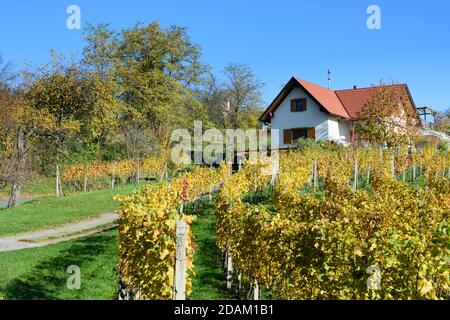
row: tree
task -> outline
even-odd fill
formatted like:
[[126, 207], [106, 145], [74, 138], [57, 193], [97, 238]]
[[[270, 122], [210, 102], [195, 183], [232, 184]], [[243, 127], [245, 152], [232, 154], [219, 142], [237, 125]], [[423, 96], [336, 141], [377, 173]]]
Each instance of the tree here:
[[119, 44], [117, 32], [111, 30], [109, 24], [105, 24], [93, 25], [89, 24], [85, 27], [84, 34], [84, 40], [86, 41], [86, 45], [83, 50], [83, 59], [82, 64], [104, 78], [113, 76], [113, 71], [116, 61], [116, 56]]
[[11, 63], [8, 62], [4, 62], [4, 61], [1, 55], [0, 56], [0, 89], [5, 89], [9, 87], [9, 83], [17, 76], [12, 71], [12, 67]]
[[56, 164], [56, 193], [58, 197], [62, 193], [59, 175], [60, 165], [69, 158], [70, 150], [81, 145], [88, 149], [92, 150], [92, 145], [97, 145], [99, 150], [106, 144], [109, 138], [117, 128], [118, 116], [118, 105], [115, 97], [114, 86], [111, 80], [89, 70], [84, 70], [72, 61], [67, 61], [63, 58], [55, 55], [53, 61], [31, 73], [31, 85], [26, 94], [26, 98], [35, 110], [44, 110], [55, 118], [55, 125], [40, 136], [41, 150], [45, 153], [43, 157], [46, 163]]
[[450, 135], [450, 108], [449, 108], [443, 112], [437, 114], [435, 128], [436, 130], [447, 134], [448, 135]]
[[227, 92], [226, 91], [223, 84], [219, 83], [217, 76], [209, 69], [205, 74], [202, 87], [198, 93], [198, 98], [201, 103], [205, 106], [208, 116], [208, 118], [212, 125], [220, 129], [225, 129], [227, 126], [226, 117], [230, 110], [228, 102]]
[[234, 64], [230, 63], [223, 72], [225, 78], [223, 82], [219, 81], [218, 77], [209, 70], [205, 75], [202, 88], [199, 94], [199, 99], [205, 106], [208, 112], [208, 119], [218, 128], [223, 129], [231, 127], [234, 128], [256, 128], [258, 125], [258, 119], [262, 111], [259, 108], [262, 100], [260, 89], [263, 85], [259, 80], [255, 79], [254, 73], [249, 66], [240, 64]]
[[184, 28], [174, 26], [167, 29], [161, 28], [157, 22], [146, 25], [138, 24], [117, 34], [111, 31], [104, 25], [87, 30], [86, 39], [88, 44], [85, 50], [85, 60], [88, 65], [98, 70], [110, 70], [117, 85], [117, 97], [120, 104], [120, 119], [119, 123], [120, 135], [124, 143], [128, 156], [135, 159], [138, 163], [142, 157], [149, 153], [163, 154], [168, 147], [172, 130], [180, 128], [193, 128], [194, 119], [206, 120], [206, 114], [202, 105], [194, 97], [193, 88], [198, 85], [203, 68], [200, 62], [200, 51], [199, 46], [192, 42]]
[[261, 94], [260, 90], [263, 85], [263, 83], [256, 79], [253, 70], [248, 65], [231, 63], [225, 68], [224, 72], [227, 79], [227, 82], [225, 86], [229, 100], [231, 109], [229, 115], [229, 119], [230, 125], [234, 128], [238, 128], [242, 123], [240, 115], [243, 112], [254, 110], [258, 107], [261, 102]]
[[407, 93], [403, 86], [385, 86], [382, 81], [378, 87], [373, 88], [369, 101], [363, 106], [357, 126], [357, 130], [362, 139], [378, 144], [385, 142], [390, 146], [394, 146], [404, 143], [408, 143], [417, 138], [418, 125], [420, 121], [416, 112], [411, 104]]
[[8, 152], [9, 160], [9, 169], [2, 178], [13, 185], [8, 203], [8, 208], [15, 207], [18, 199], [20, 195], [21, 187], [25, 179], [27, 169], [25, 166], [27, 157], [32, 147], [36, 142], [39, 135], [53, 127], [55, 123], [54, 118], [49, 114], [47, 110], [37, 110], [31, 107], [23, 95], [23, 91], [18, 89], [14, 90], [2, 89], [0, 92], [0, 131], [2, 132], [4, 151]]

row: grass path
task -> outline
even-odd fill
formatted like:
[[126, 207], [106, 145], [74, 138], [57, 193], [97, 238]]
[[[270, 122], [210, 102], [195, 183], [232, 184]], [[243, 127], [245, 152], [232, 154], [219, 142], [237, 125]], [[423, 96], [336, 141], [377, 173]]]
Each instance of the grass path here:
[[87, 236], [93, 234], [98, 233], [117, 224], [116, 223], [119, 217], [117, 213], [106, 213], [96, 217], [90, 218], [56, 227], [52, 229], [35, 231], [8, 237], [0, 237], [0, 252], [12, 251], [45, 246]]
[[193, 224], [193, 230], [195, 238], [196, 248], [194, 259], [195, 272], [196, 276], [193, 279], [193, 291], [189, 298], [191, 300], [217, 300], [234, 299], [234, 296], [227, 292], [225, 286], [225, 276], [221, 264], [221, 252], [216, 243], [216, 219], [213, 204], [206, 201], [205, 208], [197, 215], [197, 219]]
[[[92, 300], [110, 300], [115, 299], [118, 280], [117, 275], [118, 239], [117, 230], [112, 230], [97, 235], [40, 248], [36, 248], [10, 252], [0, 253], [0, 299], [23, 300], [58, 300], [62, 299], [79, 300], [87, 299]], [[81, 290], [67, 290], [67, 280], [69, 276], [66, 269], [73, 264], [81, 268]]]
[[[115, 298], [118, 280], [117, 271], [118, 247], [118, 236], [117, 229], [81, 238], [41, 247], [8, 252], [0, 252], [0, 299], [38, 299], [42, 300], [77, 299], [111, 300]], [[196, 241], [195, 264], [195, 271], [196, 275], [193, 280], [193, 291], [189, 300], [234, 299], [233, 295], [227, 292], [225, 288], [225, 277], [221, 264], [221, 252], [216, 243], [216, 221], [213, 203], [205, 201], [204, 207], [197, 212], [197, 218], [193, 225], [193, 230]], [[93, 210], [86, 210], [97, 205], [96, 199], [101, 198], [104, 202], [100, 204], [104, 210], [107, 205], [115, 205], [111, 200], [112, 193], [102, 192], [94, 192], [86, 194], [74, 195], [72, 199], [51, 200], [70, 204], [70, 212], [77, 212], [76, 208], [84, 208], [85, 212], [90, 212], [85, 216], [92, 216]], [[66, 271], [70, 265], [80, 266], [82, 283], [81, 290], [69, 290], [66, 286], [68, 275]], [[69, 217], [65, 215], [67, 208], [62, 207], [53, 211], [48, 215], [62, 215], [59, 219], [51, 218], [45, 214], [45, 209], [38, 206], [38, 216], [43, 218], [47, 223], [34, 224], [35, 228], [53, 224], [57, 221], [66, 221]], [[32, 205], [37, 206], [38, 202], [23, 204], [23, 208]], [[6, 226], [0, 224], [0, 228], [4, 230], [15, 230]], [[7, 219], [1, 215], [9, 212], [0, 210], [0, 219]], [[55, 203], [50, 203], [52, 208], [56, 207]], [[8, 217], [14, 221], [13, 216]]]

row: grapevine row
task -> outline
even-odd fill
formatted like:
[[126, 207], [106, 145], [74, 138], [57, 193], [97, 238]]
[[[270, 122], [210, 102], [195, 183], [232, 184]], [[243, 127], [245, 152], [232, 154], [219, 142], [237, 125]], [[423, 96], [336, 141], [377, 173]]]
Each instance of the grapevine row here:
[[[244, 194], [263, 188], [267, 185], [268, 179], [257, 166], [248, 165], [224, 184], [219, 192], [216, 207], [218, 222], [218, 242], [232, 257], [235, 270], [249, 278], [251, 282], [266, 287], [273, 296], [282, 299], [441, 299], [449, 289], [450, 224], [448, 220], [450, 212], [449, 154], [428, 149], [412, 154], [405, 149], [397, 150], [363, 149], [349, 150], [310, 150], [281, 155], [280, 167], [270, 205], [245, 202]], [[421, 173], [424, 187], [412, 186], [405, 181], [403, 173], [415, 167]], [[357, 176], [371, 174], [366, 188], [352, 189], [350, 181], [354, 179], [356, 162], [359, 170]], [[314, 173], [321, 182], [322, 188], [314, 187]]]
[[120, 242], [119, 261], [119, 271], [122, 282], [128, 287], [138, 291], [141, 298], [150, 300], [171, 299], [174, 283], [174, 270], [176, 251], [176, 239], [175, 232], [177, 220], [185, 220], [187, 224], [187, 258], [186, 267], [188, 276], [186, 280], [187, 292], [191, 291], [192, 282], [194, 245], [190, 225], [193, 219], [179, 211], [183, 202], [190, 202], [210, 192], [229, 176], [230, 170], [229, 166], [223, 165], [217, 169], [196, 168], [192, 171], [182, 175], [167, 184], [150, 185], [143, 190], [128, 196], [116, 197], [120, 202], [119, 238]]

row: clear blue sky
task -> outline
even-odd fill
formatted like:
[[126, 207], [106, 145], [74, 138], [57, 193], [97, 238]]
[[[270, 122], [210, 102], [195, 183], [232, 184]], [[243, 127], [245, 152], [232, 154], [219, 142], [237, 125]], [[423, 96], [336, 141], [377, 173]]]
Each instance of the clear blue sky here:
[[[66, 29], [66, 8], [73, 3], [81, 7], [82, 23], [110, 22], [115, 29], [133, 26], [136, 21], [149, 22], [156, 20], [163, 26], [178, 25], [187, 27], [193, 40], [202, 46], [203, 53], [202, 60], [219, 72], [228, 62], [239, 62], [251, 65], [259, 79], [264, 82], [263, 96], [266, 103], [270, 103], [283, 85], [292, 75], [326, 86], [328, 68], [332, 69], [332, 88], [337, 89], [368, 86], [381, 80], [408, 83], [417, 105], [430, 105], [439, 110], [450, 108], [450, 0], [381, 0], [303, 1], [187, 0], [157, 1], [151, 0], [42, 0], [36, 1], [16, 0], [3, 2], [0, 13], [0, 53], [18, 67], [23, 66], [27, 60], [39, 65], [48, 61], [51, 47], [61, 52], [81, 55], [82, 41], [82, 31]], [[366, 26], [367, 6], [377, 4], [381, 9], [382, 30], [369, 30]]]

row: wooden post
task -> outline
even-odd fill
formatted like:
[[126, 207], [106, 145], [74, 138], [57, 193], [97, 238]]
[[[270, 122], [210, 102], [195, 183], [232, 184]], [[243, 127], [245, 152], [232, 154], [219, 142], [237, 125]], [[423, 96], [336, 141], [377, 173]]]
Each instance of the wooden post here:
[[356, 191], [358, 187], [358, 161], [359, 160], [355, 159], [354, 172], [353, 190], [354, 191]]
[[223, 269], [225, 270], [227, 269], [228, 255], [228, 251], [226, 249], [222, 249], [222, 255]]
[[259, 286], [257, 281], [255, 281], [254, 285], [253, 296], [253, 300], [259, 300]]
[[160, 179], [159, 180], [160, 182], [163, 181], [165, 173], [165, 169], [167, 164], [166, 163], [161, 173]]
[[56, 184], [55, 189], [56, 193], [56, 197], [59, 197], [60, 195], [59, 190], [60, 192], [59, 183], [59, 174], [60, 176], [59, 169], [59, 164], [57, 164], [56, 167], [56, 175], [55, 182]]
[[415, 163], [413, 165], [412, 172], [413, 178], [412, 176], [413, 181], [416, 181], [416, 165]]
[[226, 275], [227, 289], [231, 291], [232, 287], [233, 268], [232, 258], [228, 251], [227, 258], [227, 271]]
[[380, 167], [382, 171], [383, 157], [383, 148], [381, 143], [380, 146]]
[[396, 156], [392, 155], [391, 160], [391, 176], [394, 180], [395, 176], [395, 159], [394, 157]]
[[278, 175], [279, 171], [279, 160], [275, 161], [273, 168], [271, 182], [270, 180], [270, 185], [272, 189], [275, 185], [276, 179]]
[[370, 185], [371, 169], [371, 167], [369, 163], [367, 174], [367, 183], [366, 183], [368, 187]]
[[86, 173], [84, 177], [83, 191], [86, 192], [87, 192], [87, 188], [88, 178]]
[[136, 183], [139, 184], [140, 182], [140, 158], [138, 157], [136, 165], [137, 166], [136, 171]]
[[56, 197], [64, 196], [63, 195], [62, 190], [61, 175], [60, 170], [60, 166], [58, 163], [56, 166]]
[[238, 274], [238, 299], [240, 299], [242, 290], [242, 271], [239, 271]]
[[420, 162], [419, 173], [419, 175], [423, 175], [423, 161], [421, 158]]
[[317, 169], [318, 165], [317, 160], [314, 160], [313, 171], [313, 185], [315, 189], [318, 185], [318, 167]]
[[177, 221], [176, 232], [176, 257], [175, 274], [174, 281], [173, 300], [186, 300], [186, 222], [182, 220], [179, 221]]

